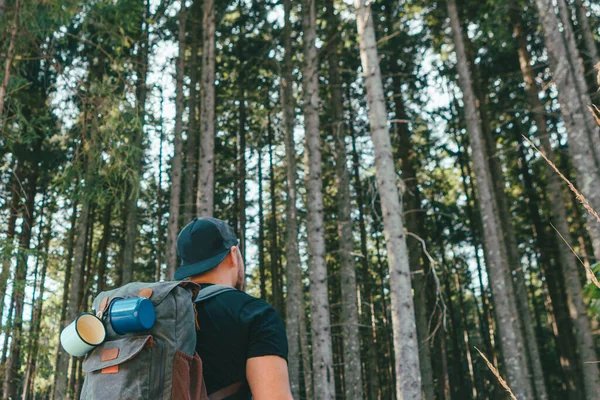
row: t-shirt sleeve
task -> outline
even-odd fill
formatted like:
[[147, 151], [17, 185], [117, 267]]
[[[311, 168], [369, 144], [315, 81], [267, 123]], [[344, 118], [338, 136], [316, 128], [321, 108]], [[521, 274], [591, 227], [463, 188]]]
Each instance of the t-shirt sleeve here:
[[248, 327], [248, 349], [247, 358], [260, 357], [262, 356], [273, 355], [279, 356], [287, 360], [288, 354], [288, 347], [287, 338], [283, 321], [272, 306], [262, 299], [257, 299], [248, 303], [241, 311], [240, 317]]

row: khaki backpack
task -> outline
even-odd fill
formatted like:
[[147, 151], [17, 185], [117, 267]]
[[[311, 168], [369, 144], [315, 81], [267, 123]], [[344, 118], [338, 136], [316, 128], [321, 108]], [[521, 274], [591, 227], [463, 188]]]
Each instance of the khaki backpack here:
[[[93, 307], [98, 317], [103, 319], [107, 333], [105, 342], [88, 354], [83, 362], [82, 369], [86, 374], [81, 394], [81, 400], [221, 400], [238, 392], [242, 384], [237, 383], [207, 396], [202, 373], [202, 362], [195, 351], [197, 323], [194, 302], [201, 302], [234, 288], [218, 285], [213, 285], [201, 290], [194, 282], [179, 282], [157, 283], [130, 283], [114, 290], [100, 293], [94, 301]], [[107, 317], [111, 301], [118, 298], [128, 298], [137, 296], [151, 299], [155, 309], [156, 319], [154, 326], [148, 331], [121, 335], [114, 332]]]

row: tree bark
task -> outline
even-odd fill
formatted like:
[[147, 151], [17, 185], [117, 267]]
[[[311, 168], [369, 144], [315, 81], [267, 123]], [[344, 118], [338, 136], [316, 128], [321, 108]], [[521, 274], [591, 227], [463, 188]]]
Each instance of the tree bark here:
[[457, 271], [454, 275], [456, 289], [459, 301], [460, 321], [462, 328], [462, 333], [467, 360], [467, 363], [471, 386], [471, 395], [473, 399], [477, 399], [478, 395], [474, 372], [470, 341], [466, 317], [468, 312], [465, 307], [464, 303], [464, 299], [462, 291], [462, 287], [459, 276], [460, 271]]
[[486, 106], [487, 102], [478, 73], [473, 61], [473, 57], [468, 46], [471, 42], [463, 35], [470, 62], [474, 92], [478, 102], [481, 121], [481, 126], [487, 153], [487, 158], [489, 162], [498, 214], [508, 262], [510, 268], [508, 278], [512, 283], [516, 297], [508, 299], [518, 311], [519, 319], [517, 323], [522, 331], [525, 342], [525, 352], [522, 356], [532, 372], [531, 380], [538, 398], [544, 400], [548, 398], [545, 383], [543, 369], [527, 295], [524, 276], [521, 266], [521, 258], [512, 221], [513, 216], [507, 201], [507, 195], [505, 191], [505, 181], [503, 173], [502, 161], [499, 156], [496, 143], [491, 131], [489, 118]]
[[171, 187], [169, 209], [169, 217], [167, 229], [167, 247], [166, 251], [167, 255], [167, 279], [172, 279], [177, 268], [177, 255], [176, 246], [177, 236], [179, 232], [179, 220], [182, 166], [182, 138], [183, 124], [184, 102], [183, 93], [185, 62], [185, 52], [186, 24], [187, 10], [183, 3], [179, 15], [179, 30], [178, 34], [179, 42], [179, 54], [176, 67], [176, 114], [174, 138], [174, 153], [171, 162]]
[[4, 123], [4, 112], [3, 114], [5, 100], [10, 77], [11, 67], [14, 57], [17, 37], [19, 26], [19, 17], [20, 7], [19, 0], [15, 0], [15, 4], [13, 22], [11, 33], [11, 37], [6, 57], [4, 68], [4, 75], [2, 83], [0, 87], [0, 132], [3, 131]]
[[365, 307], [368, 311], [363, 313], [364, 317], [363, 320], [373, 328], [367, 329], [365, 338], [367, 351], [366, 371], [366, 376], [368, 383], [368, 400], [377, 400], [379, 396], [380, 379], [377, 370], [379, 365], [376, 346], [376, 334], [375, 313], [373, 307], [374, 300], [373, 291], [373, 284], [369, 268], [367, 241], [367, 235], [365, 219], [364, 200], [364, 191], [360, 176], [359, 165], [360, 167], [360, 160], [358, 152], [356, 148], [356, 139], [353, 128], [351, 128], [352, 142], [353, 174], [354, 182], [356, 193], [356, 201], [359, 214], [360, 245], [361, 251], [361, 261], [362, 269], [361, 274], [363, 293], [363, 297], [369, 302], [369, 307]]
[[[525, 93], [531, 108], [532, 117], [535, 122], [542, 149], [549, 159], [554, 160], [554, 155], [551, 147], [546, 120], [544, 107], [539, 97], [534, 75], [531, 66], [531, 58], [528, 51], [524, 25], [514, 3], [510, 17], [513, 25], [513, 34], [516, 41], [520, 67], [525, 85]], [[571, 344], [572, 330], [560, 287], [560, 281], [553, 266], [548, 265], [546, 269], [546, 277], [559, 331], [559, 343], [558, 350], [567, 361], [563, 366], [569, 382], [568, 387], [572, 396], [577, 396], [577, 390], [576, 356], [570, 348]], [[570, 245], [572, 245], [566, 212], [566, 205], [563, 198], [562, 185], [559, 178], [549, 165], [545, 162], [551, 208], [553, 212], [554, 225], [567, 228], [560, 232], [567, 236]], [[554, 240], [558, 242], [558, 250], [561, 264], [566, 260], [568, 267], [577, 271], [576, 261], [570, 250], [556, 234]], [[530, 198], [531, 213], [536, 229], [538, 242], [540, 246], [548, 242], [539, 215], [535, 210]], [[540, 250], [540, 257], [545, 257], [545, 251]]]
[[343, 362], [344, 392], [347, 399], [363, 399], [363, 394], [358, 304], [356, 277], [356, 265], [353, 254], [354, 250], [353, 231], [351, 216], [351, 208], [349, 175], [347, 168], [346, 133], [346, 124], [343, 113], [342, 85], [339, 74], [338, 41], [338, 27], [339, 23], [334, 13], [334, 0], [328, 0], [326, 4], [327, 10], [327, 22], [329, 26], [329, 42], [330, 49], [328, 53], [329, 75], [329, 85], [331, 92], [332, 114], [332, 132], [334, 139], [334, 143], [337, 196], [337, 226], [339, 246], [341, 301], [342, 314]]
[[262, 157], [262, 149], [259, 147], [257, 157], [258, 157], [257, 166], [258, 192], [258, 218], [259, 222], [258, 233], [259, 272], [260, 286], [261, 298], [267, 301], [266, 278], [266, 268], [264, 246], [265, 248], [264, 240], [264, 218], [263, 195]]
[[[297, 179], [295, 146], [293, 134], [295, 122], [295, 105], [293, 95], [293, 90], [291, 30], [291, 23], [290, 19], [291, 5], [290, 0], [283, 0], [285, 26], [283, 30], [284, 62], [284, 70], [282, 75], [281, 93], [283, 113], [284, 138], [286, 155], [287, 196], [286, 203], [286, 279], [287, 285], [286, 308], [286, 328], [289, 350], [288, 364], [290, 375], [290, 384], [293, 398], [300, 398], [300, 368], [302, 352], [300, 345], [300, 336], [306, 336], [306, 330], [302, 331], [300, 322], [304, 313], [303, 300], [302, 273], [300, 265], [298, 242], [298, 228], [296, 203], [297, 199], [296, 183]], [[312, 392], [309, 382], [305, 381], [307, 395]], [[309, 365], [304, 364], [304, 370], [310, 370]]]
[[482, 279], [482, 266], [481, 258], [478, 253], [481, 247], [480, 239], [482, 223], [477, 208], [478, 203], [473, 185], [467, 184], [467, 177], [472, 184], [473, 179], [467, 158], [468, 156], [463, 148], [461, 141], [456, 133], [456, 129], [453, 130], [458, 151], [457, 156], [461, 171], [463, 191], [466, 197], [466, 204], [465, 206], [472, 238], [472, 244], [474, 248], [478, 274], [478, 281], [480, 289], [483, 309], [482, 328], [482, 337], [486, 346], [486, 354], [493, 356], [494, 365], [497, 365], [497, 359], [495, 355], [494, 346], [492, 345], [493, 337], [490, 333], [492, 328], [490, 325], [491, 318], [488, 295]]
[[[35, 397], [35, 379], [38, 356], [39, 344], [39, 340], [41, 332], [41, 325], [43, 313], [43, 298], [45, 290], [45, 283], [48, 265], [49, 247], [52, 236], [52, 216], [55, 211], [55, 207], [52, 200], [48, 206], [48, 221], [46, 225], [46, 232], [44, 236], [43, 243], [40, 244], [43, 252], [42, 269], [40, 274], [39, 293], [35, 302], [33, 316], [30, 330], [29, 347], [29, 352], [27, 362], [27, 366], [23, 388], [22, 400], [28, 400]], [[41, 231], [41, 223], [40, 225], [40, 233]]]
[[[590, 90], [585, 78], [585, 69], [582, 57], [579, 52], [572, 23], [571, 15], [566, 0], [557, 0], [559, 14], [558, 18], [562, 24], [562, 34], [569, 58], [565, 61], [569, 63], [574, 73], [575, 84], [580, 100], [580, 105], [583, 113], [584, 121], [587, 127], [590, 141], [594, 150], [596, 164], [600, 169], [600, 140], [598, 140], [600, 133], [600, 127], [596, 125], [592, 113], [588, 110], [591, 103], [590, 95], [595, 91]], [[595, 250], [596, 259], [599, 259], [598, 250]]]
[[214, 86], [215, 76], [215, 19], [214, 0], [203, 0], [203, 27], [202, 36], [203, 40], [202, 63], [201, 108], [201, 130], [198, 181], [197, 206], [199, 217], [212, 217], [214, 204], [214, 162], [215, 118], [215, 90]]
[[239, 190], [238, 207], [238, 225], [237, 230], [240, 240], [240, 246], [245, 266], [246, 254], [246, 172], [246, 168], [247, 164], [246, 159], [246, 123], [245, 88], [240, 89], [239, 124], [238, 140], [239, 144], [238, 165], [238, 188], [235, 190]]
[[4, 310], [7, 285], [10, 275], [11, 259], [10, 255], [14, 253], [13, 245], [17, 218], [18, 217], [21, 203], [21, 198], [20, 181], [22, 174], [21, 168], [17, 165], [16, 169], [13, 173], [7, 187], [11, 194], [11, 199], [9, 203], [9, 208], [10, 212], [7, 229], [6, 238], [6, 248], [10, 249], [10, 253], [5, 255], [6, 259], [2, 263], [2, 270], [0, 274], [0, 330], [2, 329], [3, 315]]
[[590, 71], [594, 71], [594, 67], [597, 67], [600, 63], [600, 57], [598, 51], [594, 34], [590, 26], [590, 23], [587, 14], [588, 11], [581, 0], [575, 0], [574, 2], [577, 13], [577, 21], [581, 28], [583, 38], [587, 54], [585, 55], [591, 63]]
[[163, 180], [163, 157], [164, 135], [163, 112], [164, 97], [162, 87], [159, 91], [160, 104], [159, 123], [160, 130], [158, 164], [158, 178], [157, 187], [158, 191], [157, 196], [157, 216], [156, 214], [157, 237], [161, 239], [158, 241], [155, 253], [155, 282], [160, 282], [162, 273], [163, 252], [164, 246], [161, 246], [164, 239], [164, 225], [162, 222], [164, 213], [162, 184]]
[[[595, 123], [587, 121], [592, 118], [590, 111], [586, 107], [589, 103], [589, 98], [583, 98], [579, 89], [581, 85], [581, 70], [578, 66], [578, 59], [571, 60], [572, 55], [568, 49], [573, 45], [567, 46], [559, 27], [559, 20], [550, 0], [536, 0], [538, 11], [542, 24], [547, 48], [550, 67], [553, 73], [553, 78], [558, 90], [561, 113], [566, 129], [569, 141], [569, 150], [573, 164], [576, 170], [577, 186], [594, 210], [600, 210], [600, 188], [596, 183], [600, 175], [600, 169], [598, 168], [597, 157], [600, 152], [595, 150], [594, 145], [600, 146], [600, 141], [597, 140], [599, 127], [589, 128]], [[588, 230], [593, 246], [595, 258], [600, 260], [600, 223], [588, 212], [586, 216]], [[587, 93], [585, 86], [583, 92]]]
[[[559, 14], [559, 19], [562, 24], [562, 32], [570, 59], [568, 60], [576, 73], [575, 76], [577, 84], [577, 89], [581, 97], [582, 104], [585, 105], [589, 104], [590, 100], [589, 96], [594, 92], [590, 91], [585, 78], [586, 69], [584, 65], [584, 60], [579, 51], [577, 40], [574, 29], [572, 17], [566, 0], [557, 0]], [[595, 126], [591, 117], [587, 121], [589, 129], [593, 129]], [[600, 146], [595, 145], [596, 156], [598, 161]], [[582, 23], [579, 20], [580, 14], [577, 15], [578, 23]], [[587, 51], [587, 44], [584, 37], [584, 42]], [[589, 74], [593, 75], [593, 67]], [[587, 17], [583, 20], [587, 23]], [[590, 135], [593, 133], [590, 130]], [[585, 15], [585, 11], [582, 13]]]
[[[429, 316], [427, 304], [427, 277], [429, 273], [426, 268], [423, 258], [421, 241], [414, 237], [406, 238], [408, 249], [414, 294], [416, 324], [419, 347], [419, 364], [421, 369], [422, 389], [423, 399], [434, 399], [434, 383], [430, 344], [428, 340], [429, 334]], [[424, 239], [424, 229], [427, 224], [421, 211], [421, 199], [420, 190], [418, 186], [415, 155], [413, 153], [415, 149], [411, 139], [411, 133], [406, 122], [396, 123], [398, 157], [401, 162], [402, 180], [404, 184], [403, 201], [406, 205], [407, 213], [405, 214], [406, 230]], [[399, 76], [399, 71], [396, 71], [394, 79], [395, 99], [395, 119], [408, 121], [403, 101]]]
[[391, 143], [387, 123], [387, 114], [374, 32], [372, 9], [367, 9], [366, 0], [356, 0], [357, 21], [361, 58], [367, 93], [371, 131], [375, 154], [376, 172], [384, 223], [384, 233], [387, 247], [390, 278], [390, 290], [396, 373], [396, 395], [399, 400], [421, 399], [421, 381], [416, 326], [407, 246], [402, 215], [403, 211], [398, 189]]
[[318, 56], [315, 44], [316, 38], [316, 21], [315, 0], [305, 0], [302, 6], [304, 38], [304, 55], [303, 86], [304, 90], [303, 107], [305, 122], [305, 126], [307, 165], [306, 181], [307, 193], [307, 226], [309, 261], [311, 319], [313, 360], [314, 394], [316, 400], [335, 398], [335, 389], [329, 301], [328, 294], [327, 266], [325, 259], [324, 217], [322, 187], [319, 117]]
[[[568, 246], [564, 243], [563, 238], [567, 240], [569, 246], [573, 245], [573, 240], [571, 236], [561, 182], [556, 174], [548, 164], [546, 164], [550, 204], [553, 211], [553, 224], [563, 237], [555, 236], [558, 243], [559, 259], [568, 299], [568, 311], [574, 326], [575, 342], [579, 353], [580, 365], [579, 365], [584, 383], [586, 398], [590, 399], [600, 391], [600, 372], [596, 363], [585, 362], [598, 359], [597, 358], [589, 321], [583, 299], [581, 283], [579, 279], [579, 268], [576, 260]], [[542, 149], [547, 157], [553, 162], [555, 162], [544, 115], [544, 110], [538, 96], [533, 74], [529, 68], [531, 58], [521, 43], [519, 49], [520, 64], [526, 86], [528, 100], [532, 107]], [[520, 29], [523, 25], [515, 24], [515, 35], [519, 40]], [[578, 135], [573, 138], [570, 137], [570, 148], [576, 146]], [[555, 79], [557, 83], [566, 83], [565, 74], [559, 74], [562, 80]], [[552, 21], [552, 16], [546, 15], [546, 21]], [[551, 58], [551, 65], [560, 66]], [[557, 317], [557, 322], [561, 322], [559, 313]], [[567, 117], [563, 114], [563, 118], [567, 123]], [[587, 147], [579, 144], [577, 148]], [[571, 126], [571, 130], [577, 128]], [[571, 360], [573, 366], [575, 360]], [[573, 116], [569, 115], [572, 121]], [[575, 165], [575, 157], [573, 159]]]
[[[64, 279], [63, 284], [63, 292], [62, 296], [60, 322], [59, 329], [61, 330], [68, 325], [67, 314], [68, 301], [70, 289], [75, 236], [75, 230], [77, 219], [77, 214], [78, 202], [74, 201], [70, 221], [70, 227], [67, 239], [67, 254]], [[58, 392], [61, 384], [60, 381], [64, 380], [64, 385], [66, 385], [66, 372], [68, 368], [69, 356], [65, 354], [60, 342], [59, 336], [57, 342], [57, 353], [55, 361], [53, 386], [52, 393], [52, 399], [59, 400], [62, 398]], [[64, 395], [64, 389], [61, 393]]]
[[148, 67], [149, 27], [150, 0], [146, 0], [140, 20], [140, 29], [143, 34], [139, 43], [136, 73], [137, 77], [136, 88], [136, 106], [137, 118], [140, 124], [139, 128], [133, 131], [132, 148], [133, 155], [132, 160], [132, 169], [134, 172], [131, 181], [128, 183], [131, 188], [130, 195], [126, 202], [126, 206], [128, 211], [127, 216], [124, 256], [124, 260], [121, 285], [131, 282], [133, 279], [135, 248], [138, 235], [137, 219], [138, 210], [137, 203], [139, 196], [144, 154], [143, 140], [144, 136], [145, 114], [145, 107], [147, 95], [147, 87], [146, 80]]
[[485, 157], [486, 151], [485, 139], [480, 126], [480, 115], [478, 110], [461, 26], [455, 0], [448, 0], [448, 8], [458, 64], [459, 80], [463, 95], [463, 101], [465, 105], [465, 116], [467, 127], [471, 140], [472, 152], [479, 195], [479, 202], [483, 223], [483, 229], [487, 258], [489, 265], [489, 276], [494, 298], [496, 318], [498, 325], [509, 385], [519, 399], [524, 400], [533, 399], [533, 390], [529, 381], [529, 373], [522, 359], [524, 339], [518, 325], [514, 320], [514, 316], [519, 314], [509, 300], [514, 297], [512, 284], [508, 279], [507, 252], [502, 236], [502, 229], [495, 197], [491, 169]]
[[[23, 346], [22, 330], [27, 271], [27, 265], [29, 257], [31, 235], [34, 222], [35, 208], [35, 198], [38, 189], [37, 184], [39, 173], [38, 165], [32, 165], [28, 179], [26, 196], [19, 245], [19, 251], [11, 300], [14, 306], [14, 314], [12, 326], [12, 340], [10, 348], [10, 353], [7, 363], [5, 373], [5, 379], [3, 383], [3, 399], [10, 399], [15, 398], [17, 394], [18, 384], [20, 380], [19, 374], [20, 364], [20, 353]], [[39, 151], [41, 143], [38, 138], [38, 144], [35, 149]]]
[[[82, 140], [85, 176], [84, 181], [86, 185], [82, 188], [83, 198], [82, 209], [77, 222], [76, 229], [76, 238], [74, 250], [74, 258], [72, 272], [72, 282], [71, 289], [79, 288], [83, 283], [87, 237], [91, 204], [90, 196], [85, 192], [93, 183], [94, 177], [96, 173], [95, 149], [95, 132], [87, 129], [88, 119], [87, 103], [83, 103]], [[55, 373], [59, 375], [59, 377], [55, 384], [54, 395], [55, 400], [63, 399], [67, 397], [67, 375], [68, 361], [70, 357], [68, 353], [62, 352], [59, 345], [59, 358], [57, 362], [57, 368]], [[72, 321], [77, 316], [81, 300], [81, 292], [78, 290], [73, 290], [68, 299], [66, 318], [67, 321]]]
[[281, 283], [280, 268], [279, 269], [280, 262], [278, 238], [277, 219], [277, 206], [276, 189], [274, 171], [273, 144], [273, 132], [271, 124], [270, 112], [268, 112], [267, 142], [269, 159], [270, 202], [271, 210], [269, 220], [269, 231], [270, 237], [269, 241], [270, 253], [270, 268], [272, 295], [272, 305], [282, 317], [284, 315], [283, 292]]
[[198, 93], [197, 89], [198, 79], [198, 58], [199, 44], [201, 40], [202, 28], [201, 20], [202, 12], [202, 1], [196, 0], [191, 7], [188, 22], [192, 34], [190, 38], [191, 42], [190, 48], [189, 75], [190, 82], [189, 91], [189, 120], [188, 124], [186, 145], [184, 150], [185, 164], [183, 175], [184, 179], [181, 202], [182, 206], [182, 220], [183, 224], [189, 223], [194, 217], [196, 211], [195, 196], [195, 190], [197, 182], [198, 160], [199, 151], [198, 148], [199, 137], [198, 124]]
[[96, 268], [97, 274], [97, 293], [104, 291], [106, 280], [106, 271], [108, 255], [107, 253], [111, 235], [111, 224], [113, 203], [112, 201], [105, 206], [103, 218], [103, 229], [101, 241], [99, 247], [100, 257]]

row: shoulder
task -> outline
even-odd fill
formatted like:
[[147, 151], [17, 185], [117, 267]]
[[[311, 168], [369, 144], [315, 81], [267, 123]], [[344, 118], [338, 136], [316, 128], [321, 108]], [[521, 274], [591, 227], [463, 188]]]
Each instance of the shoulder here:
[[274, 314], [275, 316], [279, 316], [275, 310], [269, 303], [262, 299], [254, 297], [242, 292], [237, 293], [230, 293], [234, 296], [238, 296], [240, 302], [243, 302], [243, 306], [240, 310], [240, 319], [250, 321], [262, 315], [269, 314]]
[[246, 320], [251, 319], [255, 316], [266, 312], [275, 311], [265, 300], [251, 296], [247, 293], [237, 290], [230, 290], [222, 293], [215, 297], [215, 303], [219, 303], [233, 311], [242, 319]]

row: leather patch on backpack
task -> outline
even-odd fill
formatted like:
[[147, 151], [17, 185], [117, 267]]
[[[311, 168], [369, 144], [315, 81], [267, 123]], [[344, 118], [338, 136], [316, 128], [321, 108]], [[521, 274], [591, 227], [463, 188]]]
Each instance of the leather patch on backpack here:
[[118, 373], [119, 369], [119, 365], [115, 365], [113, 366], [107, 367], [101, 370], [101, 374], [114, 374]]
[[117, 358], [119, 354], [119, 348], [110, 348], [112, 349], [107, 349], [102, 352], [101, 361], [104, 362], [113, 360]]
[[108, 307], [108, 305], [109, 299], [108, 296], [104, 297], [100, 303], [98, 311], [96, 315], [99, 319], [102, 319], [103, 315], [106, 311]]
[[140, 297], [144, 297], [150, 299], [153, 293], [153, 290], [150, 288], [143, 288], [138, 292], [138, 296]]

